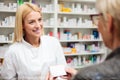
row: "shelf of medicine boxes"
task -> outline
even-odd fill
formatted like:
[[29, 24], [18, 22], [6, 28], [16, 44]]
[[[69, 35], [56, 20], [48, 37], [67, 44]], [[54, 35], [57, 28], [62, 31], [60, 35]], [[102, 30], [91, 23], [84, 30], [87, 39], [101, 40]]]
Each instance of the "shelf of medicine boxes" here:
[[[55, 12], [48, 12], [42, 11], [43, 19], [43, 28], [48, 29], [54, 29], [56, 27], [52, 24], [53, 25], [48, 25], [50, 24], [50, 20], [49, 19], [49, 23], [44, 21], [44, 16], [45, 18], [47, 14], [47, 16], [54, 15]], [[47, 20], [48, 20], [48, 19], [47, 18]], [[54, 23], [54, 22], [53, 21], [53, 23]]]
[[60, 1], [64, 1], [75, 2], [91, 2], [95, 3], [97, 1], [95, 0], [58, 0]]
[[6, 12], [15, 13], [16, 11], [16, 10], [4, 9], [0, 9], [0, 12]]
[[[58, 15], [65, 16], [66, 15], [73, 16], [77, 16], [75, 15], [80, 16], [88, 16], [93, 15], [97, 15], [99, 14], [95, 11], [86, 12], [84, 11], [79, 11], [73, 12], [72, 10], [69, 12], [62, 12], [58, 11]], [[89, 52], [79, 53], [69, 54], [65, 54], [66, 57], [70, 57], [71, 55], [71, 57], [76, 56], [80, 56], [95, 55], [99, 55], [104, 56], [106, 52], [101, 50], [102, 51], [94, 52]], [[102, 42], [102, 41], [101, 37], [100, 39], [91, 39], [87, 40], [89, 39], [85, 40], [87, 39], [72, 40], [65, 40], [67, 39], [63, 40], [60, 40], [60, 42], [66, 42], [64, 43], [69, 42]], [[67, 29], [71, 28], [74, 29], [97, 29], [97, 27], [91, 27], [93, 26], [89, 27], [91, 26], [87, 27], [86, 25], [86, 27], [72, 26], [59, 26], [56, 28], [63, 29]], [[75, 3], [78, 2], [84, 2], [89, 3], [90, 2], [94, 2], [97, 0], [58, 0], [62, 2], [62, 1], [65, 2], [66, 1]], [[94, 64], [98, 64], [96, 63], [88, 63], [90, 64], [85, 64], [77, 66], [73, 66], [71, 67], [77, 68], [81, 68], [90, 66]]]
[[[62, 5], [62, 11], [63, 9], [63, 8], [68, 10], [69, 12], [64, 11], [66, 12], [60, 12], [58, 9], [58, 14], [65, 14], [78, 15], [88, 15], [92, 13], [93, 14], [97, 14], [97, 12], [95, 12], [92, 10], [88, 12], [80, 10], [76, 10], [74, 13], [73, 10], [71, 8], [67, 8]], [[87, 3], [96, 5], [95, 4], [96, 0], [57, 0], [61, 3], [65, 3], [63, 2], [72, 3], [85, 3], [86, 4]], [[61, 7], [59, 4], [59, 9]], [[75, 4], [74, 7], [75, 9]], [[72, 4], [71, 6], [73, 6]], [[80, 5], [79, 6], [80, 8]]]
[[[4, 30], [5, 29], [4, 33], [6, 31], [8, 31], [6, 29], [12, 29], [13, 31], [14, 27], [15, 26], [0, 26], [0, 31], [1, 29]], [[0, 38], [0, 44], [10, 44], [14, 42], [12, 41], [6, 41], [2, 40], [2, 42]]]
[[78, 69], [88, 67], [96, 64], [98, 63], [91, 63], [82, 65], [78, 66], [71, 66], [74, 67], [76, 69]]
[[42, 11], [43, 14], [54, 14], [56, 12], [52, 11]]
[[[72, 67], [76, 69], [78, 69], [87, 67], [98, 64], [100, 63], [86, 63], [88, 64], [84, 64], [76, 66], [71, 66], [70, 64], [70, 67]], [[101, 59], [101, 61], [100, 64], [102, 61]], [[69, 65], [68, 64], [68, 66], [69, 66]]]
[[95, 55], [102, 54], [106, 53], [102, 51], [96, 52], [90, 52], [86, 51], [84, 52], [79, 53], [75, 53], [63, 54], [66, 56], [76, 56], [89, 55]]
[[84, 29], [97, 29], [99, 27], [95, 26], [79, 26], [81, 27], [77, 26], [59, 26], [56, 28], [71, 28], [75, 29], [73, 28]]
[[89, 39], [91, 40], [87, 39], [79, 39], [77, 40], [58, 40], [61, 42], [102, 42], [104, 40], [100, 39]]
[[47, 32], [51, 31], [49, 32], [54, 32], [55, 25], [54, 27], [55, 19], [54, 21], [55, 17], [55, 13], [56, 15], [55, 10], [55, 0], [43, 0], [45, 1], [41, 0], [36, 0], [35, 2], [38, 4], [41, 9], [43, 18], [43, 27], [46, 29], [44, 29], [46, 33], [47, 30]]
[[[1, 2], [0, 5], [0, 13], [6, 17], [10, 14], [9, 13], [13, 15], [14, 14], [15, 16], [16, 8], [17, 4], [15, 3], [10, 3], [9, 6], [12, 5], [10, 6], [12, 7], [8, 7], [8, 5], [6, 5], [6, 4]], [[1, 37], [0, 42], [0, 44], [8, 44], [12, 43], [12, 41], [4, 40], [6, 38], [2, 39], [2, 38], [4, 34], [5, 32], [5, 34], [9, 34], [9, 30], [11, 32], [13, 32], [14, 26], [9, 24], [9, 26], [5, 25], [1, 25], [0, 23], [0, 33], [4, 33], [0, 36]], [[2, 18], [2, 20], [3, 20], [3, 19]], [[5, 37], [5, 36], [4, 35], [4, 37]]]
[[[76, 69], [78, 69], [87, 67], [98, 64], [100, 63], [87, 63], [89, 64], [85, 64], [77, 66], [70, 66]], [[102, 62], [101, 60], [100, 64]]]
[[[12, 9], [6, 8], [8, 9], [1, 9], [0, 7], [0, 13], [15, 13], [16, 11], [16, 9], [10, 10]], [[8, 25], [10, 26], [6, 25], [2, 25], [4, 26], [0, 25], [0, 29], [14, 29], [14, 25]], [[14, 41], [0, 41], [0, 44], [9, 44], [13, 42]]]
[[55, 20], [53, 19], [55, 19], [54, 15], [55, 17], [55, 11], [53, 10], [52, 12], [51, 10], [49, 11], [44, 10], [46, 11], [42, 11], [43, 21], [43, 26], [45, 34], [46, 35], [54, 36], [55, 34], [55, 24], [54, 26]]
[[[65, 55], [65, 57], [73, 57], [73, 56], [101, 55], [101, 56], [106, 55], [104, 54], [105, 52], [101, 51], [101, 52], [88, 52], [87, 51], [82, 53], [71, 53], [71, 54], [64, 54]], [[70, 65], [72, 67], [76, 68], [76, 69], [79, 69], [80, 68], [88, 67], [93, 65], [101, 63], [102, 61], [104, 61], [105, 57], [101, 58], [101, 60], [99, 62], [95, 62], [95, 63], [86, 63], [86, 64], [81, 64], [81, 65], [72, 66]], [[68, 64], [69, 65], [69, 64]]]
[[13, 41], [0, 41], [0, 44], [8, 44], [13, 43]]
[[99, 13], [95, 12], [94, 13], [92, 12], [58, 12], [58, 14], [62, 14], [71, 15], [84, 15], [85, 16], [93, 14], [91, 15], [97, 15]]
[[[101, 34], [100, 37], [97, 39], [73, 39], [65, 40], [67, 39], [64, 40], [60, 39], [60, 42], [102, 42], [103, 41], [101, 37]], [[67, 26], [60, 26], [56, 28], [63, 29], [97, 29], [97, 27], [79, 27], [69, 26], [65, 27]]]
[[[16, 11], [16, 9], [13, 10], [8, 8], [9, 9], [1, 9], [0, 7], [0, 12], [11, 12], [15, 13]], [[45, 14], [54, 14], [56, 12], [54, 11], [43, 11], [42, 9], [42, 13]]]
[[[58, 0], [59, 1], [59, 3], [62, 3], [62, 5], [58, 5], [58, 8], [62, 8], [62, 10], [64, 10], [65, 12], [60, 12], [59, 9], [58, 9], [58, 14], [70, 14], [70, 15], [73, 15], [74, 14], [74, 15], [88, 15], [92, 13], [92, 14], [96, 14], [96, 12], [94, 12], [94, 9], [95, 9], [95, 2], [96, 2], [96, 0]], [[73, 4], [70, 6], [69, 7], [71, 7], [71, 8], [66, 8], [66, 7], [64, 7], [64, 2], [67, 3], [67, 4], [70, 3], [71, 4], [71, 3], [78, 3], [79, 4], [79, 3], [83, 3], [82, 6], [81, 5], [78, 6], [77, 4], [76, 7], [79, 7], [80, 8], [81, 6], [82, 10], [79, 9], [75, 9], [75, 4]], [[85, 4], [89, 5], [89, 4], [93, 6], [90, 8], [90, 10], [88, 10], [89, 12], [83, 11], [83, 5], [85, 3]], [[75, 10], [72, 10], [73, 7]], [[87, 8], [84, 6], [84, 8]], [[67, 13], [66, 10], [68, 11]], [[94, 6], [94, 8], [93, 7]], [[68, 6], [68, 5], [67, 5]], [[90, 6], [89, 6], [90, 7]], [[93, 8], [93, 9], [92, 8]], [[69, 12], [69, 13], [68, 13]]]
[[0, 26], [0, 28], [4, 29], [2, 28], [6, 29], [5, 28], [7, 29], [9, 28], [13, 29], [15, 27], [12, 25], [10, 26]]

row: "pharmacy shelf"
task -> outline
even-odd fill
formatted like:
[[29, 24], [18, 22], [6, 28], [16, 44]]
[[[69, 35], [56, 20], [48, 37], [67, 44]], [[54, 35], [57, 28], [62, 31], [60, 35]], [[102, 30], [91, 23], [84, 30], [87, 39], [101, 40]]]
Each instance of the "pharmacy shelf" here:
[[98, 39], [88, 40], [82, 39], [84, 40], [60, 40], [60, 42], [102, 42], [103, 40], [102, 39]]
[[85, 64], [77, 66], [71, 66], [77, 69], [88, 67], [99, 64], [103, 62], [104, 60], [102, 62], [102, 60], [98, 63], [93, 63]]
[[78, 56], [81, 55], [79, 56], [84, 55], [93, 55], [104, 54], [106, 52], [101, 51], [99, 52], [86, 52], [76, 53], [66, 54], [63, 55], [67, 56]]
[[9, 43], [10, 44], [14, 42], [12, 41], [0, 41], [1, 44]]
[[90, 63], [92, 64], [88, 64], [77, 66], [72, 66], [76, 69], [83, 68], [91, 66], [97, 64], [95, 63]]
[[15, 13], [16, 11], [16, 10], [4, 9], [5, 10], [1, 9], [0, 8], [0, 12], [6, 12]]
[[44, 28], [54, 28], [54, 26], [44, 26]]
[[51, 12], [47, 11], [49, 12], [43, 11], [42, 10], [42, 14], [54, 14], [56, 12]]
[[0, 26], [0, 28], [14, 28], [14, 26]]
[[85, 27], [73, 26], [59, 26], [56, 28], [73, 28], [77, 29], [75, 28], [84, 29], [97, 29], [97, 27], [92, 27], [94, 26], [89, 27], [83, 26]]
[[[6, 10], [1, 10], [0, 8], [0, 12], [9, 12], [13, 13], [11, 12], [15, 13], [17, 11], [15, 10], [8, 10], [10, 9]], [[55, 12], [54, 11], [52, 12], [46, 11], [42, 11], [42, 14], [54, 14]]]
[[[9, 12], [13, 13], [11, 12], [15, 13], [16, 11], [17, 10], [13, 10], [5, 9], [7, 10], [3, 9], [5, 10], [0, 9], [0, 12]], [[48, 12], [50, 11], [46, 12], [44, 11], [41, 13], [46, 14], [54, 14], [56, 12]]]
[[99, 13], [87, 12], [58, 12], [58, 14], [65, 15], [65, 14], [68, 15], [97, 15]]
[[95, 4], [96, 0], [60, 0], [58, 1], [63, 1], [74, 2], [94, 2]]

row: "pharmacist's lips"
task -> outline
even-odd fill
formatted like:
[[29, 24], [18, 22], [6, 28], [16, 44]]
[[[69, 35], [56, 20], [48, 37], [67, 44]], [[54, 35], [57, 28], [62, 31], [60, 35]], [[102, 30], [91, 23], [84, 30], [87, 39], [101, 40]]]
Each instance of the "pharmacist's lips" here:
[[40, 33], [40, 30], [33, 30], [33, 32], [38, 33]]

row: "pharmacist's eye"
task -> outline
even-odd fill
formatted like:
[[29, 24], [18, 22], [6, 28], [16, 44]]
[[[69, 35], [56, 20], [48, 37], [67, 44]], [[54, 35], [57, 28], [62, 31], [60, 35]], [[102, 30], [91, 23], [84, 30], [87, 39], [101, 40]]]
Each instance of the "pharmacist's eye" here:
[[39, 18], [38, 21], [41, 22], [42, 20], [42, 18]]
[[29, 24], [33, 24], [34, 22], [35, 21], [30, 21]]

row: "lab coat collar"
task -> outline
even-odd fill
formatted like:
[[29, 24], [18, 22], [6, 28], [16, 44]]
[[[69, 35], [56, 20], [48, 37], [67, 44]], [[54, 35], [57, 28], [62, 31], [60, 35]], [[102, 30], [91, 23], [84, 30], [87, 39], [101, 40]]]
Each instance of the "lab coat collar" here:
[[[22, 38], [22, 43], [28, 47], [34, 48], [35, 47], [31, 45], [31, 44], [24, 40], [24, 38]], [[40, 44], [41, 42], [41, 37], [40, 39]], [[40, 45], [39, 44], [39, 46], [40, 46]]]

